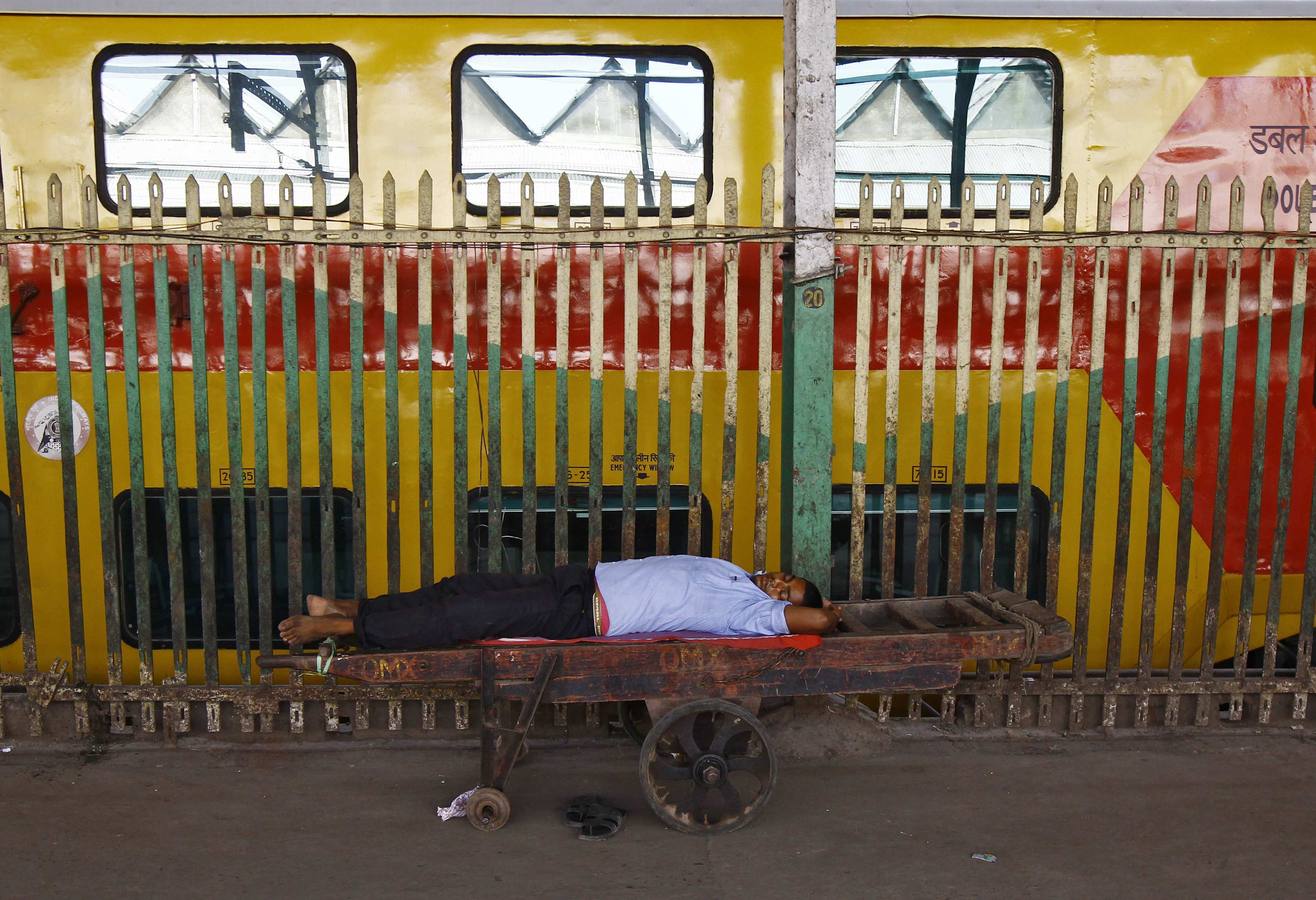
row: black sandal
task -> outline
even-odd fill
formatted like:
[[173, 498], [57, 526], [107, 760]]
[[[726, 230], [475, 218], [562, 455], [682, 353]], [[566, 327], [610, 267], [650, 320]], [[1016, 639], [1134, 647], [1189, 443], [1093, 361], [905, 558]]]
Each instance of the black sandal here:
[[626, 811], [619, 808], [609, 806], [605, 804], [598, 804], [591, 809], [589, 814], [582, 822], [578, 839], [588, 841], [602, 841], [610, 838], [620, 831], [626, 815]]
[[606, 803], [600, 795], [581, 795], [570, 800], [563, 813], [563, 822], [569, 827], [577, 829], [581, 828], [585, 820], [590, 817], [600, 808], [608, 808]]

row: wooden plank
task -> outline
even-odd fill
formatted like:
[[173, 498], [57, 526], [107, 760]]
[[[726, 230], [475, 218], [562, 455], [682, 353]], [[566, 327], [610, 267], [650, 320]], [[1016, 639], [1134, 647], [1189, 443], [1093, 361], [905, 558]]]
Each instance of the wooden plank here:
[[[671, 325], [672, 303], [672, 244], [666, 240], [658, 245], [658, 394], [657, 417], [657, 493], [655, 533], [655, 553], [662, 556], [671, 552], [671, 475], [672, 453], [671, 430]], [[660, 225], [672, 226], [671, 179], [665, 171], [660, 180]]]
[[[1008, 286], [1009, 253], [1007, 247], [999, 246], [993, 252], [992, 308], [988, 387], [987, 432], [983, 540], [980, 586], [989, 591], [996, 583], [995, 563], [998, 523], [999, 471], [1004, 325]], [[995, 228], [998, 233], [1008, 232], [1010, 223], [1010, 183], [1003, 174], [997, 182]]]
[[349, 253], [350, 440], [351, 444], [353, 580], [355, 598], [365, 598], [367, 583], [366, 528], [365, 420], [364, 409], [364, 248], [356, 242], [364, 228], [364, 189], [359, 175], [354, 174], [349, 181], [349, 231], [353, 241]]
[[933, 631], [938, 627], [928, 619], [907, 605], [897, 601], [892, 601], [888, 607], [888, 611], [893, 619], [908, 628], [917, 631]]
[[604, 246], [600, 241], [604, 224], [603, 190], [601, 180], [596, 177], [591, 184], [590, 199], [590, 218], [591, 234], [595, 241], [590, 246], [590, 272], [589, 323], [590, 344], [589, 369], [589, 442], [588, 553], [588, 566], [595, 566], [601, 560], [602, 550], [603, 404], [603, 322]]
[[[1024, 351], [1021, 376], [1020, 427], [1015, 528], [1015, 547], [1012, 586], [1016, 592], [1027, 595], [1032, 527], [1032, 497], [1034, 450], [1036, 427], [1036, 393], [1039, 321], [1040, 313], [1042, 252], [1040, 247], [1029, 247], [1026, 278]], [[1029, 232], [1043, 231], [1043, 209], [1045, 190], [1039, 177], [1030, 184]]]
[[[569, 336], [571, 267], [573, 248], [566, 243], [555, 247], [556, 288], [554, 297], [555, 307], [555, 396], [554, 541], [554, 559], [557, 566], [566, 565], [569, 559], [569, 492], [570, 440], [569, 372], [570, 358]], [[559, 229], [570, 228], [570, 182], [564, 172], [559, 178], [557, 215]]]
[[[252, 306], [251, 318], [253, 437], [257, 588], [259, 653], [267, 656], [273, 652], [271, 529], [271, 507], [269, 485], [268, 363], [267, 354], [268, 310], [266, 245], [257, 244], [252, 247], [250, 270]], [[259, 217], [264, 228], [265, 203], [263, 182], [259, 177], [252, 180], [250, 203], [253, 217]], [[272, 684], [271, 673], [262, 669], [260, 678], [263, 684]], [[272, 717], [266, 714], [262, 719], [262, 729], [272, 729]]]
[[[302, 499], [303, 495], [300, 380], [295, 269], [297, 248], [292, 244], [286, 243], [280, 246], [280, 274], [284, 380], [285, 394], [287, 550], [288, 572], [288, 608], [290, 616], [305, 612], [303, 568], [304, 540], [302, 525]], [[287, 234], [294, 227], [292, 179], [285, 175], [279, 185], [279, 212], [280, 228]], [[304, 706], [298, 699], [289, 702], [289, 728], [292, 733], [302, 733], [304, 729]], [[300, 677], [294, 673], [293, 684], [300, 686]]]
[[[452, 249], [453, 357], [453, 491], [454, 571], [460, 573], [468, 571], [471, 562], [468, 557], [469, 523], [469, 430], [468, 273], [468, 252], [466, 243], [457, 243]], [[453, 203], [452, 212], [455, 228], [464, 228], [466, 212], [465, 179], [459, 174], [453, 179]]]

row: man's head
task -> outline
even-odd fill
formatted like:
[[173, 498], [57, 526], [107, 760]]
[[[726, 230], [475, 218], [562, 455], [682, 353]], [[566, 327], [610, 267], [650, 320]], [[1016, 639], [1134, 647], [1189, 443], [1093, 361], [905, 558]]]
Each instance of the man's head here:
[[767, 572], [753, 576], [754, 583], [770, 597], [797, 605], [817, 608], [823, 605], [822, 595], [818, 588], [807, 579], [785, 572]]

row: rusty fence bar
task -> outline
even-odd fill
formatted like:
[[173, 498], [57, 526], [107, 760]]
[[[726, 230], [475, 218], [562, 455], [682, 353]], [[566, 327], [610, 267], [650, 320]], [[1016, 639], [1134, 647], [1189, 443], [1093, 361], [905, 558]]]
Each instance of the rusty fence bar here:
[[[708, 183], [697, 180], [688, 219], [674, 217], [672, 178], [661, 177], [652, 216], [642, 215], [637, 178], [588, 184], [588, 205], [577, 209], [565, 174], [547, 216], [529, 174], [511, 189], [489, 177], [486, 205], [471, 225], [465, 179], [452, 181], [450, 222], [436, 222], [433, 179], [424, 172], [412, 188], [385, 174], [376, 195], [353, 175], [344, 218], [329, 216], [326, 183], [314, 178], [305, 210], [285, 177], [271, 219], [260, 179], [241, 208], [227, 176], [211, 198], [189, 177], [182, 217], [166, 217], [163, 182], [153, 175], [137, 208], [126, 178], [116, 183], [117, 221], [102, 215], [90, 177], [77, 184], [79, 225], [67, 224], [62, 180], [48, 179], [46, 225], [9, 230], [0, 207], [0, 397], [3, 401], [11, 639], [0, 651], [0, 734], [11, 734], [20, 707], [30, 734], [49, 732], [53, 706], [69, 705], [72, 735], [189, 732], [195, 713], [216, 733], [230, 714], [242, 731], [302, 731], [311, 712], [330, 730], [469, 728], [471, 686], [363, 686], [253, 672], [251, 653], [278, 650], [277, 621], [304, 611], [306, 594], [371, 596], [472, 569], [532, 573], [547, 566], [677, 552], [715, 554], [754, 569], [775, 568], [781, 254], [792, 233], [776, 225], [777, 172], [767, 165], [754, 185], [726, 178], [710, 211]], [[1075, 729], [1304, 721], [1310, 692], [1316, 569], [1312, 384], [1316, 329], [1307, 313], [1312, 194], [1308, 184], [1283, 203], [1272, 179], [1255, 189], [1199, 183], [1181, 221], [1178, 183], [1099, 185], [1086, 198], [1071, 175], [1049, 211], [1045, 181], [920, 183], [860, 181], [855, 222], [837, 224], [837, 350], [827, 365], [854, 388], [834, 418], [840, 446], [832, 501], [836, 575], [822, 590], [841, 599], [936, 595], [1001, 584], [1030, 595], [1074, 623], [1074, 657], [1036, 667], [977, 661], [957, 688], [935, 696], [875, 697], [878, 718]], [[50, 318], [50, 330], [24, 328], [29, 304]], [[399, 221], [398, 197], [415, 199], [416, 224]], [[741, 200], [760, 209], [757, 223], [740, 225]], [[56, 508], [58, 516], [30, 516], [31, 497]], [[1229, 215], [1211, 230], [1216, 195]], [[600, 728], [602, 710], [590, 705], [583, 721]], [[973, 227], [983, 205], [995, 227]]]

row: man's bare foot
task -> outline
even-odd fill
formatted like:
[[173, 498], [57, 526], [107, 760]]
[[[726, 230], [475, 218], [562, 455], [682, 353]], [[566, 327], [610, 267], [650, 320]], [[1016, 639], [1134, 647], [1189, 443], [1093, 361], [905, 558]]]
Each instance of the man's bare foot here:
[[354, 620], [350, 617], [334, 614], [304, 615], [291, 616], [278, 624], [280, 638], [291, 646], [302, 646], [322, 640], [332, 636], [346, 637], [354, 634]]
[[355, 617], [359, 604], [356, 600], [335, 600], [312, 594], [308, 594], [306, 598], [307, 611], [310, 616], [316, 616], [337, 615], [351, 617]]

